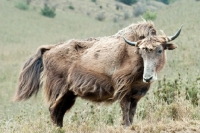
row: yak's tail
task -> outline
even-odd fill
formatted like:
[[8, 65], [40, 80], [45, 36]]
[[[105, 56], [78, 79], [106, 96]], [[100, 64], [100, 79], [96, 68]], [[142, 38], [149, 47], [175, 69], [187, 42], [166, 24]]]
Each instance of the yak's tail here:
[[19, 77], [19, 82], [18, 89], [14, 97], [13, 101], [20, 101], [29, 99], [33, 94], [37, 95], [38, 92], [40, 87], [40, 75], [43, 70], [43, 65], [42, 56], [45, 51], [49, 50], [54, 46], [42, 46], [38, 48], [37, 53], [30, 58], [24, 65]]

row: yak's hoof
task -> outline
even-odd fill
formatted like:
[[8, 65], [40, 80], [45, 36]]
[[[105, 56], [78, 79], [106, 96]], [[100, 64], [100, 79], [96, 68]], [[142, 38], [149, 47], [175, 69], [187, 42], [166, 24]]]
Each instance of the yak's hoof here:
[[131, 123], [129, 122], [125, 122], [127, 123], [123, 122], [122, 124], [124, 128], [127, 128], [131, 126]]

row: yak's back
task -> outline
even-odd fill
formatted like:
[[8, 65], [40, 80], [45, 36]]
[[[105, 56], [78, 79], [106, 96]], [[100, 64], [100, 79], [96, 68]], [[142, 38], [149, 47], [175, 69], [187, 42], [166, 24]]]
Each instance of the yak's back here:
[[71, 63], [80, 59], [80, 57], [88, 48], [92, 47], [92, 45], [99, 39], [90, 38], [86, 40], [70, 40], [64, 43], [58, 44], [53, 48], [47, 52], [46, 52], [44, 56], [44, 60], [45, 60], [50, 63], [50, 62], [55, 63], [59, 63], [59, 65], [62, 65], [63, 62], [66, 66], [66, 63]]

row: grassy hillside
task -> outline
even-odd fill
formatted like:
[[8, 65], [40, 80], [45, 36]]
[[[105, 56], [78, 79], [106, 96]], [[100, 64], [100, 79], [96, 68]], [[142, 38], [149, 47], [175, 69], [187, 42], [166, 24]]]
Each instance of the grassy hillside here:
[[[200, 132], [200, 114], [199, 110], [200, 100], [200, 53], [200, 38], [197, 36], [200, 35], [200, 20], [199, 16], [200, 8], [200, 2], [183, 0], [177, 1], [161, 10], [157, 10], [157, 18], [154, 23], [158, 30], [163, 29], [167, 35], [171, 35], [175, 33], [179, 27], [183, 24], [183, 29], [179, 38], [174, 41], [179, 47], [173, 51], [168, 51], [168, 63], [166, 67], [159, 76], [159, 81], [155, 82], [150, 91], [139, 103], [135, 119], [135, 122], [131, 128], [125, 130], [120, 126], [121, 120], [121, 113], [120, 108], [117, 102], [108, 106], [101, 104], [96, 105], [89, 102], [78, 99], [75, 106], [65, 116], [64, 125], [63, 129], [58, 129], [51, 123], [48, 110], [48, 106], [44, 104], [40, 93], [36, 99], [32, 98], [26, 102], [16, 103], [11, 102], [12, 97], [16, 89], [18, 77], [21, 67], [25, 61], [29, 58], [31, 54], [34, 54], [38, 46], [45, 44], [55, 44], [73, 38], [86, 38], [91, 37], [112, 35], [122, 28], [127, 26], [133, 22], [137, 22], [142, 19], [132, 17], [126, 20], [122, 20], [115, 23], [112, 19], [101, 22], [90, 16], [81, 14], [77, 11], [63, 10], [56, 10], [57, 14], [55, 18], [48, 18], [41, 15], [39, 6], [36, 1], [31, 6], [29, 10], [25, 11], [17, 9], [15, 6], [18, 1], [10, 0], [7, 1], [3, 0], [0, 3], [1, 14], [0, 12], [0, 132], [5, 133], [24, 133], [28, 132], [39, 133], [48, 132], [87, 133], [91, 132], [98, 133], [105, 132], [105, 133], [138, 132], [188, 132]], [[119, 11], [122, 15], [125, 11]]]
[[100, 17], [98, 16], [104, 17], [105, 20], [111, 20], [116, 21], [118, 22], [128, 18], [132, 18], [133, 15], [135, 11], [136, 7], [140, 6], [143, 9], [149, 10], [153, 10], [162, 9], [166, 7], [166, 5], [160, 2], [158, 2], [155, 0], [150, 0], [152, 1], [146, 0], [141, 0], [139, 1], [135, 4], [131, 5], [127, 5], [116, 0], [83, 0], [79, 1], [71, 0], [58, 0], [60, 1], [52, 0], [44, 1], [36, 0], [32, 0], [31, 5], [36, 9], [43, 7], [44, 3], [49, 5], [50, 7], [54, 7], [58, 10], [60, 10], [64, 12], [72, 12], [76, 13], [81, 14], [84, 16], [89, 16], [87, 17], [95, 18]]

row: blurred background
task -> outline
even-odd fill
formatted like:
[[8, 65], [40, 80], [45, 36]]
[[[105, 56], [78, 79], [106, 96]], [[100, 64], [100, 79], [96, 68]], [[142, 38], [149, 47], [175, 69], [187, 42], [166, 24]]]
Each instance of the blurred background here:
[[[200, 36], [200, 0], [194, 0], [105, 0], [1, 0], [0, 3], [0, 132], [5, 133], [25, 133], [29, 132], [36, 133], [52, 132], [65, 133], [88, 133], [92, 132], [96, 133], [147, 132], [200, 132]], [[167, 51], [168, 59], [167, 64], [163, 71], [159, 74], [159, 80], [152, 85], [151, 89], [143, 99], [139, 102], [133, 125], [128, 129], [124, 130], [121, 124], [121, 119], [122, 113], [118, 101], [111, 105], [96, 104], [80, 99], [77, 100], [75, 105], [70, 111], [66, 113], [64, 121], [64, 127], [60, 129], [54, 126], [51, 121], [48, 110], [48, 105], [44, 104], [41, 91], [36, 99], [34, 97], [27, 101], [18, 103], [13, 103], [12, 98], [16, 90], [19, 74], [23, 65], [28, 58], [35, 53], [38, 47], [45, 44], [57, 44], [72, 39], [85, 39], [91, 37], [100, 37], [113, 35], [119, 30], [133, 23], [139, 23], [143, 18], [149, 21], [153, 21], [158, 32], [160, 34], [159, 30], [163, 30], [169, 36], [173, 35], [183, 23], [183, 28], [181, 34], [174, 42], [179, 47], [175, 50], [171, 51]]]

